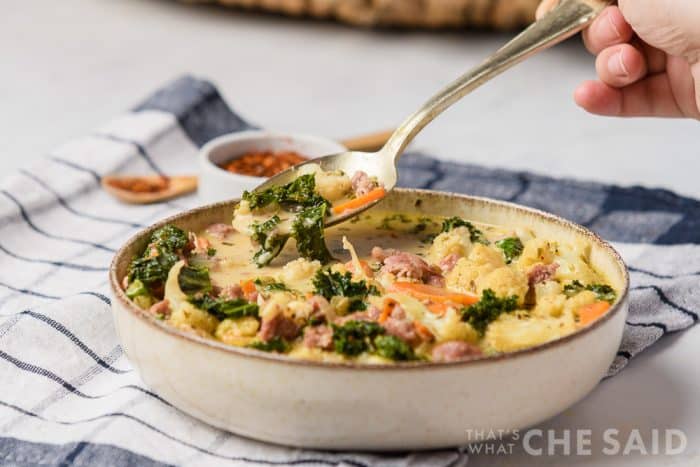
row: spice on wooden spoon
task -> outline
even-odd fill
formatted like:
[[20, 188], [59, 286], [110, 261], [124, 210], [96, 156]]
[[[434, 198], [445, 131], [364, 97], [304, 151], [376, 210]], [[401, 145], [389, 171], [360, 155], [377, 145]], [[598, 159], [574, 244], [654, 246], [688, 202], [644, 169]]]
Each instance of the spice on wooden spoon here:
[[180, 196], [195, 191], [197, 187], [197, 176], [175, 176], [169, 177], [157, 175], [149, 176], [106, 176], [102, 177], [101, 184], [103, 189], [115, 197], [124, 202], [132, 204], [148, 204], [162, 201]]

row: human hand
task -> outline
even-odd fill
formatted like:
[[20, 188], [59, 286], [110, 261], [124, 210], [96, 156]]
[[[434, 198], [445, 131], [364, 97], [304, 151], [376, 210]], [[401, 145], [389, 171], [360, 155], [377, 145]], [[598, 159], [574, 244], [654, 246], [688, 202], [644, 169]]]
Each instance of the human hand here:
[[[608, 116], [640, 116], [700, 118], [700, 26], [700, 0], [619, 0], [619, 6], [608, 7], [583, 33], [584, 44], [589, 51], [596, 56], [596, 69], [599, 81], [585, 81], [576, 89], [574, 97], [577, 104], [592, 113]], [[537, 11], [537, 18], [541, 17], [558, 4], [560, 0], [543, 0]]]

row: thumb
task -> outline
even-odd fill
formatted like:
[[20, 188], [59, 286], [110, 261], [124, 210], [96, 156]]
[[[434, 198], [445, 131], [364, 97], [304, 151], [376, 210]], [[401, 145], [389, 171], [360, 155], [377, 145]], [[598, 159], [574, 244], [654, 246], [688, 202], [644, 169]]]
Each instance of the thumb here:
[[692, 64], [700, 61], [700, 30], [697, 26], [700, 21], [700, 2], [696, 0], [619, 0], [619, 7], [623, 15], [638, 36], [646, 43], [671, 55], [685, 58]]

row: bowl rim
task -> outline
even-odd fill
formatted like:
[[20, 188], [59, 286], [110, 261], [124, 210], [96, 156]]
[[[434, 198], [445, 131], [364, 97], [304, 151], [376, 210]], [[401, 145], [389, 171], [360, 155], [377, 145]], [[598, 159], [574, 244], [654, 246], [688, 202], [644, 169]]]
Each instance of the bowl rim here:
[[[336, 146], [335, 151], [341, 152], [347, 150], [343, 144], [332, 139], [310, 134], [300, 133], [292, 133], [277, 131], [254, 129], [240, 131], [229, 133], [219, 136], [208, 142], [199, 150], [198, 155], [201, 164], [208, 169], [212, 169], [219, 176], [225, 176], [245, 179], [249, 181], [259, 181], [266, 180], [268, 177], [259, 177], [231, 172], [220, 166], [212, 161], [210, 156], [213, 151], [221, 146], [241, 142], [248, 139], [258, 138], [267, 139], [285, 139], [304, 141], [315, 145]], [[303, 156], [310, 160], [321, 156], [310, 156], [299, 153]], [[227, 159], [227, 162], [243, 156], [245, 153]]]
[[373, 371], [390, 371], [428, 369], [438, 369], [496, 363], [501, 361], [515, 359], [538, 353], [577, 340], [603, 325], [625, 309], [630, 287], [628, 269], [621, 256], [610, 244], [595, 233], [580, 225], [556, 215], [537, 209], [509, 202], [483, 197], [441, 191], [406, 188], [396, 188], [392, 191], [409, 195], [442, 196], [467, 200], [501, 208], [512, 209], [521, 214], [535, 215], [540, 221], [553, 222], [565, 228], [573, 230], [595, 243], [610, 255], [622, 272], [624, 287], [612, 308], [602, 317], [587, 326], [565, 336], [534, 346], [511, 352], [447, 362], [402, 362], [374, 364], [351, 362], [324, 362], [295, 358], [273, 352], [266, 352], [228, 345], [213, 339], [207, 339], [192, 333], [180, 330], [158, 319], [152, 314], [132, 304], [126, 295], [117, 276], [117, 265], [132, 245], [164, 225], [206, 211], [218, 209], [235, 204], [239, 199], [227, 200], [194, 208], [165, 218], [136, 233], [115, 253], [109, 269], [109, 279], [112, 296], [122, 306], [136, 317], [157, 329], [170, 335], [210, 349], [241, 357], [254, 359], [272, 363], [301, 366], [309, 368]]

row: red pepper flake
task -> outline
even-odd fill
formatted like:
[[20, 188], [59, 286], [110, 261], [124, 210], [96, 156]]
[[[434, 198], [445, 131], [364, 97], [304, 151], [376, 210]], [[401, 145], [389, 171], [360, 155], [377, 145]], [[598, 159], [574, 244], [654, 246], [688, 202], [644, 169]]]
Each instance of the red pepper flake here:
[[259, 177], [270, 177], [291, 167], [309, 159], [297, 153], [289, 151], [280, 152], [264, 151], [256, 151], [247, 153], [223, 165], [222, 168], [233, 173], [244, 175]]

